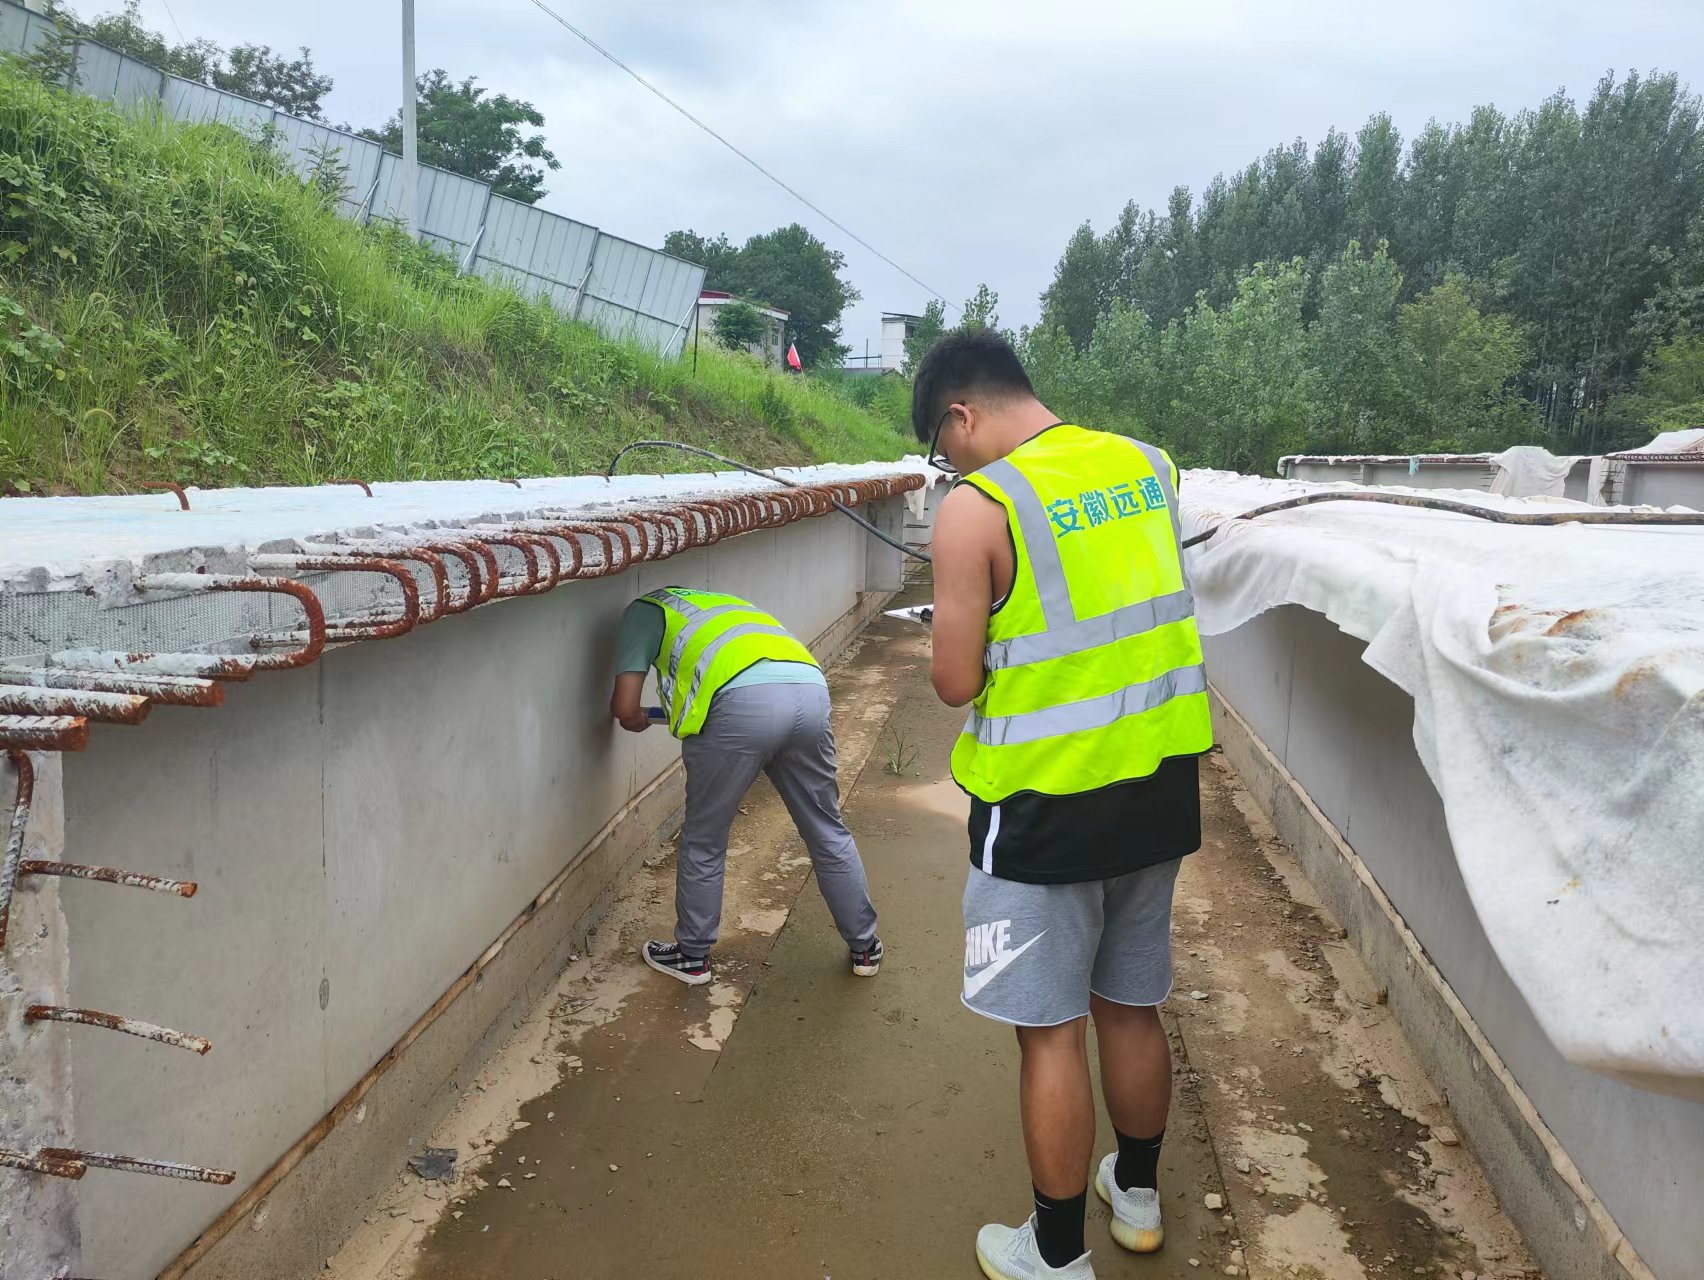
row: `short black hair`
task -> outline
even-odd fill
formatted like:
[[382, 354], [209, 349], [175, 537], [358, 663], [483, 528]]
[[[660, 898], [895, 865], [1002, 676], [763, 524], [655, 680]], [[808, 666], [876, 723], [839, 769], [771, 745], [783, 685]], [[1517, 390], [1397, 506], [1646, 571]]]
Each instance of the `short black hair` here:
[[1014, 348], [997, 331], [987, 328], [953, 331], [936, 342], [921, 362], [913, 380], [912, 417], [914, 433], [921, 443], [928, 444], [941, 413], [954, 401], [978, 393], [997, 396], [1034, 395], [1033, 386]]

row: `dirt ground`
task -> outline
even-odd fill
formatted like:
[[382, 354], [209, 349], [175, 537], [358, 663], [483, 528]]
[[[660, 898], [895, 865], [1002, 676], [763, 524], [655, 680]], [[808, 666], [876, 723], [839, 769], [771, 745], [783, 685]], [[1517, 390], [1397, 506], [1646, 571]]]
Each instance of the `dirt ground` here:
[[[458, 1149], [456, 1181], [428, 1184], [403, 1170], [362, 1233], [326, 1265], [332, 1280], [594, 1280], [650, 1275], [898, 1280], [979, 1275], [971, 1243], [983, 1221], [1017, 1222], [1029, 1212], [1029, 1186], [1018, 1125], [1014, 1036], [959, 1006], [966, 803], [945, 769], [962, 714], [939, 706], [928, 687], [926, 636], [911, 624], [882, 619], [832, 675], [847, 815], [867, 865], [888, 956], [877, 980], [854, 979], [784, 810], [766, 782], [753, 789], [735, 829], [716, 983], [692, 990], [643, 968], [636, 949], [672, 929], [672, 856], [660, 848], [550, 995], [474, 1082], [431, 1144]], [[1168, 1243], [1159, 1255], [1136, 1259], [1110, 1243], [1104, 1206], [1090, 1194], [1089, 1241], [1101, 1280], [1219, 1275], [1336, 1280], [1539, 1276], [1365, 972], [1281, 846], [1215, 755], [1203, 769], [1204, 848], [1183, 863], [1174, 922], [1177, 982], [1167, 1008], [1176, 1086], [1160, 1174]], [[1114, 1142], [1103, 1114], [1098, 1151]]]

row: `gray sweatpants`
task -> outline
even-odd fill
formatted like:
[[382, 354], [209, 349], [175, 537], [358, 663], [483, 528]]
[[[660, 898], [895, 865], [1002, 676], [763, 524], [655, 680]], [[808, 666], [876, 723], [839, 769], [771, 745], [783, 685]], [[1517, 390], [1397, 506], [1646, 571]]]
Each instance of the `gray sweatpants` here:
[[819, 888], [847, 945], [865, 945], [876, 935], [877, 915], [868, 895], [865, 873], [854, 840], [841, 818], [828, 690], [815, 684], [769, 684], [725, 690], [715, 697], [701, 732], [681, 741], [688, 796], [677, 869], [676, 941], [688, 955], [706, 955], [718, 938], [729, 832], [740, 803], [761, 770], [766, 773], [780, 795], [809, 851]]

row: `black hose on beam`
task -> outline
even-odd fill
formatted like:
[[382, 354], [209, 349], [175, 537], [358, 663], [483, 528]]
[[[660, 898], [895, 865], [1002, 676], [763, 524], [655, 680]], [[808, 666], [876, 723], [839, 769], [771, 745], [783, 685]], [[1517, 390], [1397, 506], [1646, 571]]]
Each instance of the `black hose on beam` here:
[[[632, 450], [644, 448], [669, 448], [702, 456], [789, 488], [798, 486], [770, 473], [696, 446], [668, 440], [645, 440], [631, 443], [620, 449], [606, 470], [606, 479], [614, 478], [623, 457]], [[834, 508], [859, 524], [883, 542], [924, 563], [933, 563], [928, 553], [918, 551], [891, 537], [838, 501], [831, 500]]]
[[1503, 524], [1531, 526], [1554, 526], [1568, 524], [1664, 525], [1704, 526], [1704, 514], [1660, 512], [1567, 512], [1513, 513], [1447, 499], [1395, 493], [1345, 492], [1322, 492], [1302, 495], [1256, 508], [1190, 538], [1182, 543], [1185, 549], [1203, 543], [1229, 523], [1254, 519], [1263, 515], [1323, 502], [1344, 501], [1362, 501], [1450, 512]]

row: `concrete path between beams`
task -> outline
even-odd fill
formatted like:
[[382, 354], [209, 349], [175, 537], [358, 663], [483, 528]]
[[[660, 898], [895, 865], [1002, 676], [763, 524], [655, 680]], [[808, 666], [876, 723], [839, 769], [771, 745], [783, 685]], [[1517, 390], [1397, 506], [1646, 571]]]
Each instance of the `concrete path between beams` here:
[[[960, 1007], [965, 802], [945, 770], [962, 714], [939, 706], [927, 685], [927, 636], [909, 624], [881, 619], [849, 662], [832, 673], [847, 813], [868, 869], [888, 956], [877, 980], [854, 979], [784, 810], [766, 782], [754, 788], [735, 828], [716, 984], [692, 990], [642, 968], [636, 948], [671, 931], [673, 859], [660, 849], [625, 891], [591, 947], [466, 1090], [453, 1116], [419, 1143], [458, 1149], [456, 1181], [428, 1184], [403, 1171], [360, 1235], [327, 1264], [332, 1280], [598, 1280], [647, 1275], [874, 1280], [977, 1276], [972, 1238], [983, 1221], [1021, 1221], [1031, 1200], [1017, 1113], [1017, 1051], [1012, 1032]], [[1364, 972], [1217, 757], [1203, 765], [1205, 848], [1184, 862], [1174, 922], [1178, 981], [1166, 1015], [1177, 1086], [1160, 1173], [1168, 1243], [1154, 1258], [1125, 1255], [1107, 1236], [1105, 1208], [1090, 1194], [1089, 1240], [1101, 1280], [1235, 1275], [1316, 1279], [1538, 1275]], [[1098, 1151], [1114, 1144], [1103, 1114]]]

